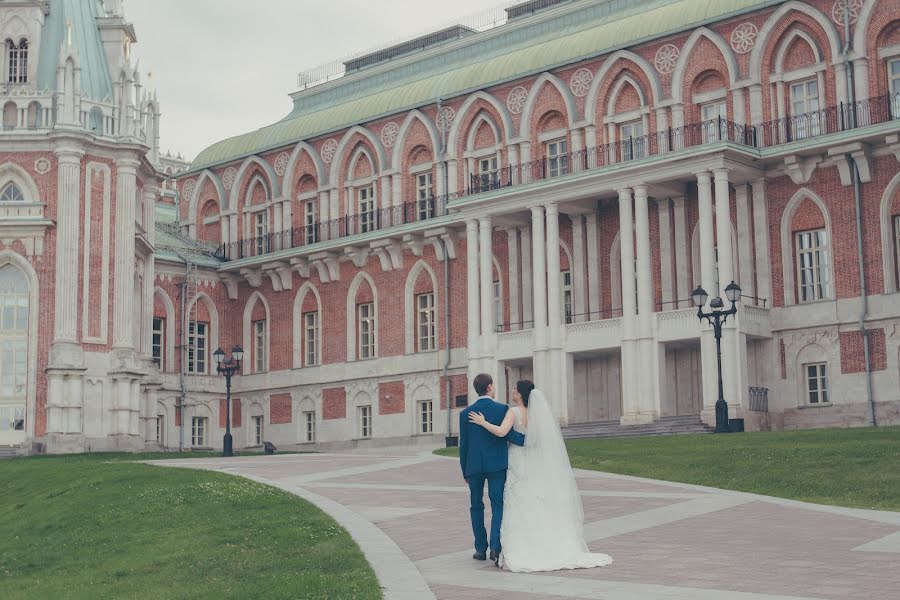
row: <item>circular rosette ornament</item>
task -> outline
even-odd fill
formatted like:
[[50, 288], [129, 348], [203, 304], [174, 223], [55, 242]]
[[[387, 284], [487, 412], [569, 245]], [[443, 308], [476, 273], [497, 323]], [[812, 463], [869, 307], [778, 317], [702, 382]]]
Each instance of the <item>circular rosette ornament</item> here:
[[731, 45], [734, 51], [739, 54], [745, 54], [751, 51], [754, 46], [758, 33], [757, 27], [752, 23], [747, 22], [740, 25], [733, 30], [730, 39]]
[[454, 109], [448, 106], [446, 106], [441, 108], [437, 118], [437, 124], [440, 130], [444, 132], [449, 132], [455, 118], [455, 113]]
[[517, 86], [510, 90], [507, 99], [507, 106], [511, 114], [519, 114], [523, 111], [527, 97], [527, 92], [525, 88], [521, 86]]
[[399, 126], [394, 122], [388, 122], [383, 128], [381, 132], [381, 141], [386, 148], [390, 148], [396, 143], [399, 133]]
[[280, 177], [284, 176], [289, 160], [289, 155], [283, 152], [278, 155], [275, 160], [274, 165], [274, 169], [277, 175]]
[[322, 158], [325, 163], [330, 163], [333, 159], [338, 146], [337, 141], [333, 139], [329, 139], [322, 144], [321, 150], [321, 154]]
[[585, 97], [589, 91], [593, 78], [593, 73], [589, 70], [585, 68], [581, 68], [572, 75], [570, 82], [570, 88], [573, 94], [577, 97]]
[[680, 52], [678, 48], [672, 44], [667, 44], [661, 47], [660, 47], [656, 54], [654, 63], [657, 71], [662, 74], [669, 74], [674, 71]]

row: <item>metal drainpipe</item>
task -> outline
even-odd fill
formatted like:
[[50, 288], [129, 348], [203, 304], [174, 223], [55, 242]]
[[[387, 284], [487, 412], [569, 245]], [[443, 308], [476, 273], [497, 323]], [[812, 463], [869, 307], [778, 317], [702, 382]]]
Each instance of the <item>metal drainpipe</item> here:
[[[452, 436], [452, 415], [453, 401], [451, 397], [451, 383], [449, 379], [449, 368], [451, 360], [450, 315], [450, 270], [447, 240], [441, 239], [443, 257], [444, 289], [444, 329], [446, 349], [445, 361], [442, 370], [447, 401], [447, 438]], [[442, 174], [443, 180], [444, 202], [443, 213], [448, 214], [449, 193], [448, 192], [449, 178], [448, 163], [446, 155], [446, 137], [447, 133], [442, 126], [441, 137]], [[442, 109], [442, 102], [440, 98], [437, 103], [438, 117]]]
[[181, 325], [178, 332], [178, 347], [180, 352], [179, 369], [179, 383], [180, 387], [179, 402], [176, 406], [176, 415], [180, 410], [179, 441], [179, 452], [183, 452], [184, 442], [184, 425], [185, 417], [184, 410], [186, 403], [186, 384], [185, 380], [186, 360], [186, 354], [184, 340], [184, 333], [186, 314], [186, 294], [188, 285], [187, 282], [189, 276], [190, 264], [189, 260], [178, 251], [173, 251], [177, 256], [185, 262], [185, 278], [181, 285], [180, 302], [179, 301], [180, 315], [179, 322]]
[[[867, 396], [871, 425], [877, 428], [877, 421], [873, 390], [871, 360], [869, 345], [869, 334], [865, 326], [865, 321], [868, 311], [867, 292], [865, 270], [861, 191], [861, 183], [859, 177], [858, 166], [850, 153], [846, 153], [845, 157], [850, 171], [854, 193], [856, 218], [857, 244], [859, 263], [861, 303], [858, 326], [863, 338], [863, 350], [865, 366]], [[856, 113], [855, 84], [852, 67], [849, 57], [852, 46], [850, 32], [849, 10], [844, 9], [843, 24], [845, 42], [843, 48], [843, 60], [848, 93], [850, 126], [856, 127]]]

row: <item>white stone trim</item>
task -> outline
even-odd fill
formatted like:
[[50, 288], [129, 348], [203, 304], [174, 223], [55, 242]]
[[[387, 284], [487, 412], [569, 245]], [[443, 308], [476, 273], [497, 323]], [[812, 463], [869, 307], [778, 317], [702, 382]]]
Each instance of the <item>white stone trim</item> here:
[[[188, 339], [189, 325], [195, 304], [202, 301], [206, 306], [210, 318], [209, 327], [209, 355], [207, 359], [207, 375], [213, 375], [215, 372], [213, 364], [212, 353], [219, 347], [219, 318], [217, 309], [211, 298], [204, 292], [200, 292], [193, 298], [188, 301], [183, 319], [182, 331], [186, 332], [184, 343], [188, 344]], [[183, 364], [187, 373], [187, 354], [185, 351], [185, 356]], [[242, 364], [242, 372], [247, 373]]]
[[374, 177], [380, 173], [386, 163], [384, 148], [377, 136], [372, 132], [367, 129], [357, 125], [351, 128], [346, 132], [338, 145], [331, 163], [329, 178], [329, 184], [333, 186], [337, 185], [343, 156], [346, 148], [350, 141], [357, 133], [366, 138], [375, 152], [377, 160], [372, 160], [373, 172]]
[[[106, 344], [108, 340], [109, 286], [109, 275], [111, 227], [111, 170], [107, 164], [89, 161], [85, 169], [84, 195], [83, 244], [82, 315], [82, 339], [83, 343]], [[103, 208], [101, 234], [101, 261], [99, 306], [92, 305], [90, 301], [90, 291], [97, 284], [91, 279], [90, 258], [93, 252], [91, 235], [92, 209], [92, 176], [95, 172], [101, 174], [104, 180]], [[100, 336], [91, 336], [87, 334], [90, 328], [90, 313], [99, 311]]]
[[606, 81], [606, 77], [619, 60], [626, 59], [638, 66], [644, 73], [651, 85], [652, 96], [654, 105], [658, 104], [663, 95], [662, 86], [657, 73], [647, 60], [632, 52], [625, 50], [619, 50], [607, 58], [595, 76], [590, 90], [585, 101], [585, 110], [590, 112], [584, 116], [589, 125], [596, 125], [596, 108], [601, 84]]
[[265, 310], [266, 333], [266, 353], [263, 373], [270, 371], [272, 342], [271, 337], [271, 314], [269, 305], [265, 297], [261, 292], [257, 290], [248, 298], [243, 315], [243, 346], [245, 353], [245, 359], [242, 363], [242, 373], [246, 374], [251, 373], [258, 373], [255, 367], [256, 357], [251, 355], [255, 351], [252, 327], [252, 316], [253, 310], [257, 301], [261, 301]]
[[160, 297], [166, 314], [165, 336], [165, 346], [164, 350], [165, 356], [165, 364], [159, 367], [166, 372], [175, 372], [175, 326], [176, 318], [174, 305], [165, 290], [158, 286], [154, 286], [153, 293], [154, 302], [157, 295]]
[[380, 325], [380, 318], [378, 294], [374, 281], [369, 274], [364, 271], [359, 271], [353, 279], [348, 289], [346, 311], [346, 318], [347, 350], [346, 357], [348, 363], [360, 360], [357, 351], [357, 337], [359, 326], [356, 298], [359, 288], [364, 280], [368, 283], [372, 292], [375, 315], [375, 327], [373, 332], [375, 336], [374, 351], [374, 358], [379, 357], [379, 337], [378, 332]]
[[400, 126], [398, 135], [393, 150], [391, 158], [391, 166], [395, 169], [399, 169], [402, 163], [402, 156], [405, 149], [407, 138], [415, 120], [422, 122], [429, 134], [432, 144], [432, 153], [434, 162], [438, 160], [441, 149], [441, 137], [434, 122], [418, 109], [413, 109], [406, 116]]
[[208, 169], [204, 169], [198, 179], [189, 198], [182, 198], [181, 201], [188, 200], [188, 224], [192, 225], [196, 223], [198, 214], [200, 196], [202, 195], [203, 182], [208, 179], [212, 182], [218, 195], [217, 203], [219, 208], [219, 215], [223, 214], [227, 210], [234, 210], [235, 208], [228, 207], [226, 203], [228, 199], [226, 192], [220, 179], [216, 174]]
[[480, 90], [470, 95], [469, 95], [457, 112], [449, 131], [447, 146], [447, 152], [451, 155], [456, 156], [459, 148], [459, 138], [462, 128], [462, 124], [468, 111], [479, 99], [483, 100], [492, 106], [500, 116], [503, 127], [503, 133], [499, 138], [501, 144], [506, 144], [511, 134], [509, 133], [514, 130], [511, 117], [504, 103], [483, 91]]
[[829, 297], [822, 300], [835, 300], [834, 249], [835, 241], [832, 236], [832, 228], [830, 215], [823, 200], [811, 190], [804, 187], [797, 191], [786, 206], [780, 223], [784, 300], [784, 306], [790, 306], [798, 303], [795, 293], [795, 259], [794, 255], [795, 247], [790, 223], [796, 210], [806, 198], [812, 200], [823, 214], [828, 242], [829, 261]]
[[315, 169], [316, 184], [320, 187], [324, 185], [327, 173], [323, 162], [318, 152], [308, 143], [304, 141], [300, 141], [295, 146], [290, 156], [286, 170], [284, 175], [282, 187], [286, 196], [292, 195], [297, 166], [300, 160], [301, 154], [305, 153], [310, 157], [313, 162]]
[[434, 296], [435, 316], [435, 351], [437, 351], [439, 335], [441, 328], [439, 287], [435, 273], [425, 261], [419, 260], [412, 267], [407, 275], [404, 293], [404, 312], [405, 354], [411, 354], [422, 351], [416, 349], [416, 340], [418, 333], [417, 323], [418, 309], [415, 300], [415, 285], [423, 271], [428, 274], [431, 281]]
[[546, 72], [540, 75], [531, 86], [520, 121], [519, 132], [519, 136], [527, 136], [530, 130], [534, 113], [535, 106], [540, 93], [545, 84], [553, 85], [560, 94], [566, 107], [566, 119], [569, 128], [572, 128], [577, 118], [577, 109], [574, 97], [570, 89], [558, 77]]
[[[322, 364], [322, 338], [323, 326], [321, 297], [317, 288], [311, 281], [305, 281], [297, 292], [293, 305], [293, 341], [292, 348], [294, 369], [306, 366], [317, 366]], [[302, 309], [307, 293], [312, 293], [315, 298], [318, 317], [319, 330], [317, 338], [317, 354], [320, 361], [315, 365], [306, 365], [305, 345], [303, 341], [305, 333], [305, 325]]]
[[[692, 58], [694, 46], [704, 37], [713, 43], [720, 51], [724, 59], [728, 71], [729, 87], [734, 86], [740, 74], [740, 70], [732, 48], [719, 34], [706, 27], [695, 29], [684, 44], [672, 75], [672, 97], [676, 103], [684, 103], [683, 97], [685, 84], [684, 79], [687, 66]], [[696, 103], [697, 94], [694, 94], [694, 102]], [[721, 96], [724, 97], [724, 89]]]
[[893, 230], [891, 208], [894, 196], [900, 193], [900, 172], [892, 178], [886, 187], [880, 203], [880, 223], [882, 247], [884, 282], [884, 293], [898, 292], [896, 269], [896, 259], [895, 236]]
[[[265, 173], [268, 180], [266, 188], [269, 193], [268, 200], [281, 196], [280, 179], [275, 172], [273, 168], [269, 163], [254, 155], [245, 159], [238, 171], [229, 197], [228, 212], [235, 212], [238, 206], [240, 190], [242, 186], [243, 177], [248, 168], [255, 164], [260, 166]], [[200, 187], [195, 186], [195, 191]], [[251, 187], [248, 186], [248, 193]]]
[[[37, 360], [39, 307], [40, 303], [40, 284], [38, 276], [30, 262], [16, 252], [9, 250], [0, 250], [0, 266], [11, 265], [20, 270], [26, 278], [29, 290], [29, 316], [27, 349], [28, 355], [26, 382], [26, 439], [33, 438], [35, 434], [34, 423], [36, 415], [36, 392], [38, 368]], [[48, 397], [48, 413], [51, 402]]]

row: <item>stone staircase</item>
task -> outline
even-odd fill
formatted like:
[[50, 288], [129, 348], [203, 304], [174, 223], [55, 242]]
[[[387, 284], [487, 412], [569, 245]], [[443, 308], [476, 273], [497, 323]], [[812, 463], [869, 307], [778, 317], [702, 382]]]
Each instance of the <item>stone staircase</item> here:
[[0, 446], [0, 459], [8, 459], [15, 458], [18, 454], [19, 448], [14, 446]]
[[574, 424], [562, 428], [563, 438], [570, 439], [608, 437], [632, 437], [656, 435], [701, 434], [713, 432], [714, 428], [702, 423], [698, 415], [690, 415], [686, 416], [664, 417], [650, 424], [622, 426], [619, 421], [605, 421]]

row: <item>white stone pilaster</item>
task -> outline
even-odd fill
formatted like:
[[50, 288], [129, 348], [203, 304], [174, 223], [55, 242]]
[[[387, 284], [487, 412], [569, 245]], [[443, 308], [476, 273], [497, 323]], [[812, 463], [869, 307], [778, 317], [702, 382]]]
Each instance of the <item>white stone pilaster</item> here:
[[648, 194], [647, 187], [643, 185], [633, 187], [634, 196], [635, 228], [637, 255], [636, 265], [637, 271], [638, 316], [639, 328], [639, 337], [646, 338], [652, 336], [651, 327], [654, 312], [653, 301], [652, 276], [650, 253], [650, 246]]
[[506, 229], [508, 251], [509, 277], [509, 306], [511, 330], [516, 330], [521, 329], [520, 323], [521, 317], [519, 307], [520, 286], [519, 275], [519, 257], [518, 248], [517, 229], [513, 227]]
[[534, 324], [533, 297], [533, 259], [531, 249], [531, 238], [532, 234], [529, 226], [519, 228], [521, 245], [522, 287], [523, 285], [522, 302], [522, 319], [524, 323], [524, 328], [533, 328]]
[[864, 57], [860, 57], [853, 61], [854, 80], [855, 88], [856, 101], [859, 102], [869, 99], [869, 76], [868, 58]]
[[479, 338], [481, 333], [480, 326], [480, 306], [478, 250], [478, 223], [474, 219], [466, 222], [466, 236], [467, 243], [466, 248], [467, 270], [467, 319], [468, 341], [468, 353], [470, 360], [478, 357]]
[[[54, 344], [61, 342], [68, 343], [77, 343], [78, 278], [79, 216], [81, 201], [81, 160], [83, 153], [80, 149], [62, 148], [55, 152], [58, 160], [57, 191], [56, 256], [55, 263], [55, 313]], [[134, 210], [134, 198], [132, 197], [130, 207], [132, 215]], [[133, 227], [131, 240], [133, 246]]]
[[712, 299], [716, 294], [715, 267], [715, 251], [711, 176], [709, 172], [702, 172], [697, 174], [698, 186], [699, 243], [700, 285], [707, 291]]
[[586, 321], [585, 315], [586, 311], [585, 300], [585, 273], [584, 222], [581, 214], [571, 215], [573, 239], [573, 263], [570, 267], [572, 272], [572, 309], [575, 316], [572, 322], [581, 322]]
[[547, 275], [548, 320], [550, 347], [555, 348], [561, 347], [563, 335], [562, 326], [561, 285], [559, 221], [558, 206], [554, 203], [546, 205], [546, 229]]
[[763, 122], [763, 92], [761, 84], [754, 84], [749, 87], [749, 97], [750, 119], [751, 123], [755, 124]]
[[571, 157], [569, 167], [570, 172], [574, 173], [581, 171], [584, 163], [583, 150], [584, 152], [584, 146], [582, 129], [578, 128], [571, 130]]
[[47, 373], [48, 385], [47, 414], [47, 433], [64, 433], [64, 401], [66, 392], [64, 387], [65, 375], [58, 373]]
[[676, 299], [679, 300], [678, 308], [686, 308], [691, 306], [690, 294], [693, 289], [689, 275], [688, 248], [688, 243], [684, 195], [672, 198], [673, 210], [675, 263], [675, 280]]
[[494, 335], [497, 324], [494, 320], [493, 276], [492, 247], [492, 223], [490, 217], [482, 217], [478, 219], [479, 227], [479, 263], [481, 314], [481, 330], [483, 346], [483, 355], [493, 354], [489, 339]]
[[544, 348], [547, 343], [547, 303], [546, 280], [546, 254], [544, 215], [544, 206], [531, 207], [532, 227], [532, 247], [533, 305], [534, 335], [535, 347]]
[[741, 126], [746, 124], [745, 88], [734, 88], [732, 91], [732, 121], [737, 125]]
[[755, 252], [756, 262], [755, 266], [756, 272], [756, 296], [767, 300], [768, 306], [772, 304], [769, 246], [769, 231], [766, 180], [760, 179], [751, 182], [753, 211]]
[[670, 202], [668, 198], [657, 200], [659, 229], [660, 267], [661, 275], [661, 298], [663, 303], [662, 310], [672, 310], [678, 307], [672, 302], [677, 299], [674, 295], [674, 279], [672, 265], [672, 238], [670, 208]]
[[756, 292], [753, 274], [751, 226], [751, 208], [749, 194], [749, 186], [745, 184], [735, 185], [736, 220], [739, 264], [737, 278], [745, 294], [756, 297]]
[[135, 254], [134, 233], [136, 189], [136, 172], [139, 162], [130, 158], [116, 161], [117, 176], [116, 199], [114, 276], [114, 303], [113, 346], [117, 348], [134, 348], [132, 321], [134, 317], [134, 268]]
[[716, 226], [717, 233], [716, 244], [718, 251], [719, 289], [718, 293], [724, 297], [724, 288], [737, 277], [734, 272], [734, 250], [732, 246], [732, 226], [730, 204], [730, 188], [727, 169], [717, 169], [714, 171], [715, 185]]
[[82, 414], [83, 390], [83, 381], [81, 373], [73, 373], [66, 376], [65, 380], [66, 408], [65, 407], [64, 427], [65, 433], [72, 434], [78, 434], [83, 433]]
[[600, 303], [601, 294], [600, 283], [601, 279], [598, 252], [597, 215], [594, 211], [585, 215], [587, 255], [587, 280], [589, 320], [598, 320], [603, 318]]

